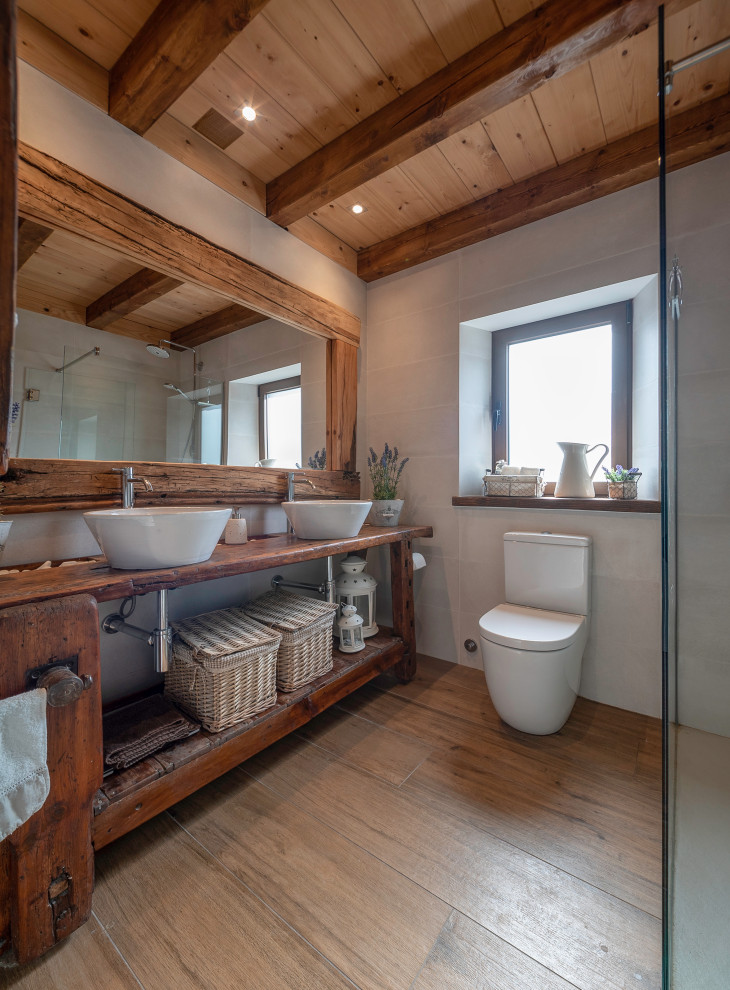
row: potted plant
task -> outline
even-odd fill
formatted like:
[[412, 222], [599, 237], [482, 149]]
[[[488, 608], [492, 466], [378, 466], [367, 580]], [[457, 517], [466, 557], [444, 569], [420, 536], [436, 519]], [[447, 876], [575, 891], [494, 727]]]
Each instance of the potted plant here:
[[637, 486], [641, 473], [638, 468], [624, 469], [621, 465], [617, 465], [613, 468], [603, 468], [608, 485], [608, 493], [610, 498], [619, 499], [637, 499]]
[[371, 512], [372, 524], [378, 526], [393, 526], [397, 525], [405, 500], [397, 498], [398, 483], [403, 469], [410, 458], [405, 458], [399, 463], [398, 447], [391, 448], [386, 442], [383, 454], [378, 456], [371, 446], [368, 458], [368, 468], [373, 489], [373, 506]]

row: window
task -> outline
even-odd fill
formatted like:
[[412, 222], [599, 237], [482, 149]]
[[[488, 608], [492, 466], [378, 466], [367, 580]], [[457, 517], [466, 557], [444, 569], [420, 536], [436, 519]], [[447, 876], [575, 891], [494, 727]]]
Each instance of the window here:
[[557, 441], [584, 442], [591, 446], [605, 442], [610, 448], [604, 463], [630, 465], [631, 455], [631, 302], [624, 302], [579, 313], [494, 332], [492, 340], [492, 398], [494, 463], [501, 459], [511, 464], [544, 468], [546, 480], [555, 481], [563, 459]]
[[259, 385], [259, 447], [261, 460], [274, 459], [283, 466], [294, 467], [301, 463], [301, 394], [300, 377], [293, 377]]

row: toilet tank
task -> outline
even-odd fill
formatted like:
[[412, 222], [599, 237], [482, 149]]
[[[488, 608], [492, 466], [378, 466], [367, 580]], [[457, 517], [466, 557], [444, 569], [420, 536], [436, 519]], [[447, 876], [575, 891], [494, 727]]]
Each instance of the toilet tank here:
[[590, 611], [591, 564], [591, 538], [564, 534], [515, 532], [504, 534], [505, 585], [507, 603], [570, 613], [588, 615]]

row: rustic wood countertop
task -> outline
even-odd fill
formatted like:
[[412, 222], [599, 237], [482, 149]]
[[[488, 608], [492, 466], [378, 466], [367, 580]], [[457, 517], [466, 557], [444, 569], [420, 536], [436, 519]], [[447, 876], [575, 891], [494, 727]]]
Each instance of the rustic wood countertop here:
[[378, 528], [364, 525], [357, 537], [332, 540], [302, 540], [288, 534], [256, 537], [241, 545], [218, 544], [209, 560], [198, 564], [151, 570], [123, 570], [111, 568], [103, 557], [71, 566], [22, 571], [0, 576], [0, 608], [53, 599], [79, 594], [91, 594], [98, 601], [108, 601], [212, 580], [397, 542], [404, 538], [432, 537], [432, 527], [415, 525]]

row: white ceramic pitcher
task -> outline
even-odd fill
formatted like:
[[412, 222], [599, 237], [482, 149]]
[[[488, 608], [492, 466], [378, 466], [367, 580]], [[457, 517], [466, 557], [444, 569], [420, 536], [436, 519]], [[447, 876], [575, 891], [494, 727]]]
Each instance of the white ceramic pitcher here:
[[[595, 497], [593, 478], [600, 465], [607, 455], [609, 448], [604, 444], [598, 444], [589, 448], [586, 443], [563, 442], [557, 442], [563, 453], [563, 461], [555, 490], [555, 497], [570, 498], [590, 498]], [[586, 455], [598, 448], [603, 448], [604, 453], [597, 461], [591, 473], [589, 470]]]

